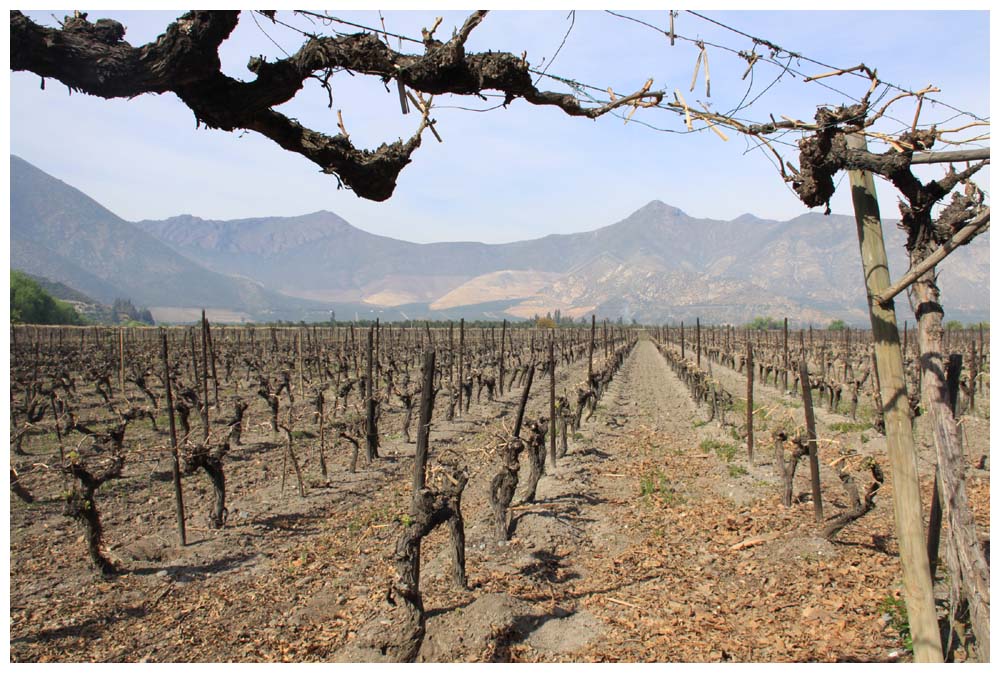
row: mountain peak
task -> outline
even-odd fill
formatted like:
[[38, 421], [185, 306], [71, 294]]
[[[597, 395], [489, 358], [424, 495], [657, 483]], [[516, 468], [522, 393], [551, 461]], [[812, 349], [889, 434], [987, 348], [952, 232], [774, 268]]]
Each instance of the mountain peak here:
[[658, 199], [654, 199], [638, 210], [633, 214], [655, 214], [660, 216], [685, 217], [686, 213], [679, 208], [669, 205]]

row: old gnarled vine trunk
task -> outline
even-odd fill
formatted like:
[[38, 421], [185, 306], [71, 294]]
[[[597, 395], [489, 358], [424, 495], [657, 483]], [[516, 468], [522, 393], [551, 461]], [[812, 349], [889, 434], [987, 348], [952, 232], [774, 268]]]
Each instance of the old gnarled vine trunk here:
[[[989, 662], [990, 626], [990, 569], [978, 537], [976, 525], [965, 488], [966, 465], [956, 421], [949, 407], [942, 339], [942, 324], [943, 310], [939, 302], [939, 292], [933, 272], [929, 272], [913, 284], [911, 291], [918, 322], [918, 338], [923, 398], [922, 403], [931, 420], [940, 478], [940, 491], [950, 542], [945, 551], [953, 585], [968, 600], [971, 620], [981, 660]], [[912, 261], [917, 264], [925, 254], [915, 252]]]

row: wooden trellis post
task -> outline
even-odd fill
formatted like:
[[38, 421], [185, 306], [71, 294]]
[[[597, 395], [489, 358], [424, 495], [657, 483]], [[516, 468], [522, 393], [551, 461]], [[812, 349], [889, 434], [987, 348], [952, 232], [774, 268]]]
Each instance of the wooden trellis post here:
[[464, 318], [460, 319], [459, 342], [458, 365], [459, 392], [458, 401], [458, 415], [462, 416], [464, 388], [463, 381], [464, 383]]
[[366, 455], [369, 463], [378, 457], [378, 431], [376, 425], [376, 405], [373, 384], [373, 352], [374, 326], [369, 328], [367, 339], [367, 378], [365, 388], [366, 416]]
[[696, 318], [696, 364], [700, 369], [701, 361], [701, 339], [700, 318]]
[[[905, 595], [914, 649], [914, 659], [918, 662], [942, 662], [941, 641], [935, 611], [933, 592], [924, 534], [916, 457], [897, 323], [893, 303], [879, 304], [872, 299], [891, 285], [873, 176], [868, 171], [850, 170], [849, 175], [874, 342], [874, 354], [883, 407], [889, 461], [892, 472], [894, 509]], [[847, 136], [848, 148], [866, 150], [866, 142], [861, 134], [851, 134]]]
[[817, 523], [822, 523], [824, 519], [822, 501], [819, 468], [817, 438], [810, 383], [807, 364], [803, 359], [799, 366], [801, 394], [802, 398], [809, 445], [808, 450], [814, 513]]
[[556, 439], [555, 435], [556, 431], [555, 414], [555, 388], [556, 386], [554, 348], [554, 331], [550, 330], [548, 349], [549, 373], [549, 382], [550, 386], [549, 399], [549, 438], [550, 460], [554, 468], [556, 464]]
[[747, 439], [748, 461], [753, 465], [754, 438], [753, 427], [753, 414], [754, 408], [753, 395], [754, 381], [753, 358], [753, 348], [752, 343], [748, 340], [746, 346], [746, 366], [747, 388], [747, 406], [746, 415]]
[[592, 313], [592, 320], [590, 334], [590, 338], [588, 354], [588, 386], [592, 380], [593, 370], [593, 355], [595, 335], [596, 325], [596, 315]]
[[498, 374], [498, 394], [503, 395], [503, 382], [505, 370], [504, 365], [504, 361], [506, 337], [506, 332], [507, 322], [505, 318], [502, 325], [501, 334]]
[[166, 333], [161, 327], [160, 331], [161, 341], [161, 355], [164, 373], [165, 396], [168, 416], [171, 447], [172, 467], [172, 480], [174, 488], [175, 502], [175, 510], [177, 521], [177, 527], [180, 545], [186, 546], [186, 537], [185, 518], [177, 439], [168, 356], [168, 346]]
[[125, 366], [124, 343], [124, 327], [119, 327], [118, 339], [119, 351], [119, 385], [122, 396], [127, 402], [127, 397], [125, 389], [125, 383], [124, 370]]

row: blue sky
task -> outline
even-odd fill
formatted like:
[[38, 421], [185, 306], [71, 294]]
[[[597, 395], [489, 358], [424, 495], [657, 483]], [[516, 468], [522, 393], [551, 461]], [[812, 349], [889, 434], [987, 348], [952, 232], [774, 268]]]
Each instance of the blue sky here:
[[[10, 80], [10, 151], [82, 190], [126, 219], [163, 218], [184, 213], [223, 219], [332, 210], [366, 231], [414, 241], [468, 240], [507, 241], [593, 229], [616, 221], [656, 198], [696, 216], [730, 219], [748, 211], [765, 218], [788, 219], [805, 211], [765, 154], [731, 131], [727, 143], [708, 130], [690, 134], [658, 131], [610, 116], [592, 122], [518, 100], [505, 109], [479, 113], [448, 108], [492, 106], [470, 97], [438, 97], [434, 116], [445, 143], [439, 145], [429, 133], [402, 174], [394, 197], [383, 204], [361, 200], [311, 163], [254, 134], [233, 134], [196, 128], [193, 114], [171, 94], [110, 101], [69, 92], [53, 80], [41, 91], [38, 76], [12, 72]], [[934, 97], [985, 118], [989, 118], [989, 13], [984, 11], [867, 11], [820, 12], [702, 11], [707, 16], [825, 63], [846, 68], [864, 62], [886, 80], [914, 90], [931, 83], [943, 90]], [[719, 112], [734, 108], [747, 93], [749, 81], [740, 81], [747, 63], [710, 45], [711, 99], [705, 96], [703, 73], [694, 92], [689, 91], [698, 48], [686, 41], [671, 47], [663, 35], [599, 11], [577, 11], [573, 29], [549, 72], [628, 94], [653, 76], [655, 89], [680, 90], [690, 105], [702, 100]], [[341, 73], [333, 77], [334, 109], [327, 109], [326, 93], [312, 83], [281, 111], [318, 130], [336, 133], [338, 108], [354, 143], [368, 148], [411, 134], [419, 119], [401, 115], [394, 86], [387, 92], [379, 80]], [[473, 34], [467, 49], [523, 52], [535, 67], [550, 59], [570, 25], [566, 11], [494, 11]], [[779, 114], [811, 121], [817, 105], [851, 102], [840, 93], [787, 75], [740, 115], [758, 122]], [[235, 77], [252, 78], [245, 66], [250, 55], [283, 56], [276, 43], [293, 52], [302, 42], [295, 33], [244, 13], [239, 27], [222, 51], [225, 71]], [[439, 36], [446, 38], [466, 15], [465, 11], [384, 11], [387, 30], [414, 37], [443, 15]], [[90, 11], [91, 20], [107, 16], [122, 21], [133, 46], [154, 39], [179, 12]], [[750, 41], [684, 12], [675, 20], [677, 33], [741, 50], [753, 46]], [[683, 132], [683, 121], [669, 112], [639, 110], [633, 120]], [[776, 67], [758, 62], [749, 99], [760, 93], [780, 73]], [[867, 81], [847, 76], [822, 81], [855, 98], [867, 90]], [[914, 105], [907, 100], [894, 107], [887, 131], [912, 122]], [[883, 217], [897, 217], [896, 195], [884, 181], [879, 186]], [[376, 11], [336, 11], [332, 14], [367, 25], [379, 25]], [[925, 102], [920, 122], [946, 121], [954, 112]], [[624, 12], [665, 28], [667, 13], [662, 10]], [[834, 212], [852, 212], [844, 187], [832, 202]], [[790, 65], [804, 74], [819, 74], [825, 69], [802, 60]], [[304, 19], [280, 11], [278, 18], [315, 31]], [[52, 12], [28, 12], [36, 20], [53, 26]], [[794, 148], [778, 145], [783, 158], [797, 165]], [[561, 85], [543, 79], [543, 87], [562, 91]], [[989, 190], [988, 169], [978, 183]]]

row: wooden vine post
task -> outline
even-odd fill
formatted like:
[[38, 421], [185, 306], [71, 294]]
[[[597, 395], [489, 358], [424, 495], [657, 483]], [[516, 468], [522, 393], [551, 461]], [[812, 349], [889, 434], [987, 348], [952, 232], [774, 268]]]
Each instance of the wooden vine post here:
[[124, 370], [125, 366], [124, 343], [124, 328], [119, 326], [118, 335], [119, 357], [119, 385], [123, 400], [124, 398], [127, 402], [127, 398], [125, 388], [125, 383]]
[[822, 523], [824, 519], [821, 492], [818, 455], [817, 438], [811, 391], [811, 387], [806, 360], [801, 360], [799, 370], [802, 396], [808, 440], [808, 452], [810, 465], [811, 485], [815, 519], [817, 523]]
[[300, 327], [296, 334], [297, 357], [298, 389], [297, 394], [304, 397], [303, 365], [302, 342], [302, 331]]
[[554, 332], [550, 330], [550, 335], [548, 347], [549, 379], [549, 385], [550, 389], [549, 396], [549, 442], [550, 460], [554, 468], [556, 462], [556, 442], [555, 403], [555, 393], [556, 383], [555, 374], [554, 341]]
[[448, 365], [449, 369], [448, 374], [448, 384], [451, 389], [454, 390], [454, 353], [453, 322], [449, 320], [448, 333]]
[[380, 319], [376, 317], [375, 325], [374, 344], [375, 366], [375, 371], [374, 375], [375, 383], [374, 389], [377, 394], [380, 390], [380, 381], [382, 377], [381, 360], [381, 339], [380, 335], [381, 331], [380, 324]]
[[219, 385], [216, 367], [215, 352], [211, 329], [209, 328], [207, 332], [207, 337], [208, 349], [211, 367], [211, 376], [213, 381], [214, 401], [214, 405], [217, 410], [219, 409]]
[[592, 319], [588, 352], [588, 386], [592, 380], [593, 372], [593, 355], [596, 326], [596, 315], [592, 314]]
[[168, 348], [166, 332], [161, 328], [160, 332], [162, 344], [161, 352], [164, 371], [165, 393], [168, 417], [172, 455], [172, 478], [174, 489], [178, 533], [181, 546], [186, 546], [186, 539], [185, 518], [176, 431], [170, 374], [168, 359]]
[[783, 380], [782, 382], [783, 390], [787, 391], [788, 386], [789, 360], [788, 335], [788, 319], [786, 316], [783, 321]]
[[701, 364], [701, 339], [700, 318], [696, 318], [696, 366], [700, 368]]
[[458, 415], [462, 417], [464, 386], [464, 318], [460, 318], [459, 342], [458, 365], [459, 396], [458, 399]]
[[197, 365], [197, 357], [194, 338], [193, 328], [185, 331], [188, 338], [188, 344], [190, 348], [191, 360], [191, 372], [192, 384], [197, 390], [199, 379]]
[[[872, 299], [891, 285], [873, 176], [868, 171], [850, 170], [849, 174], [873, 336], [875, 361], [883, 409], [888, 453], [893, 481], [893, 501], [905, 596], [914, 648], [914, 659], [918, 662], [943, 662], [941, 642], [935, 611], [933, 591], [924, 534], [915, 448], [894, 304], [888, 301], [885, 307]], [[848, 148], [866, 150], [865, 138], [857, 133], [846, 136]]]
[[751, 465], [753, 464], [754, 438], [753, 425], [753, 414], [754, 408], [753, 397], [754, 379], [753, 356], [753, 347], [748, 338], [746, 349], [747, 349], [746, 360], [747, 390], [747, 405], [746, 418], [748, 459]]
[[202, 310], [202, 354], [201, 389], [204, 425], [203, 435], [207, 445], [210, 432], [209, 415], [208, 409], [209, 405], [208, 394], [208, 369], [209, 365], [208, 346], [208, 324], [204, 308]]
[[502, 325], [499, 356], [498, 383], [498, 394], [503, 395], [504, 374], [505, 372], [504, 365], [504, 353], [506, 338], [506, 332], [507, 322], [505, 318]]
[[376, 407], [373, 380], [373, 369], [374, 327], [369, 327], [367, 342], [367, 376], [365, 389], [366, 401], [366, 456], [369, 463], [378, 457], [378, 431], [376, 425]]
[[608, 334], [608, 322], [605, 318], [603, 325], [603, 339], [604, 357], [606, 361], [609, 357]]

